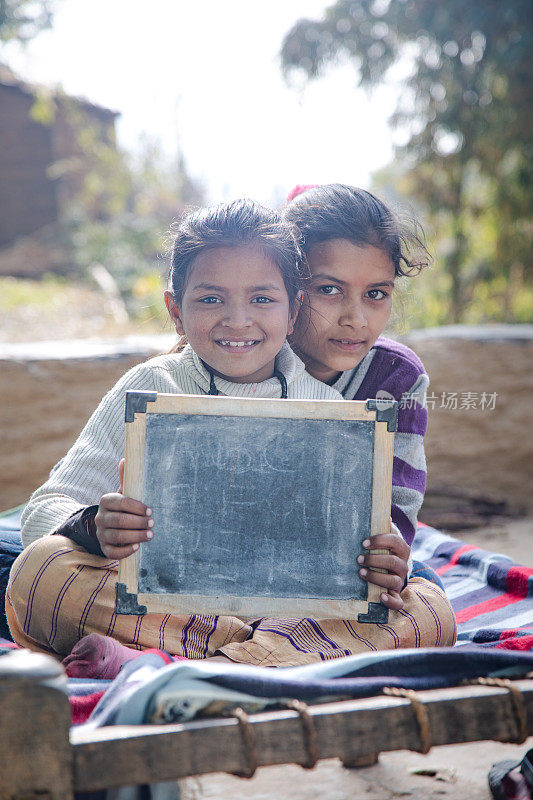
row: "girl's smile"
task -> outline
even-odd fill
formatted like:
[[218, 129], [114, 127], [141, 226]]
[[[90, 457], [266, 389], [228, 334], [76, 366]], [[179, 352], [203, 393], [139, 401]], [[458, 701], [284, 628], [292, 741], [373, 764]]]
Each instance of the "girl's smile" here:
[[219, 247], [204, 251], [195, 258], [180, 304], [174, 302], [171, 292], [165, 292], [167, 307], [179, 334], [185, 334], [193, 350], [214, 374], [237, 383], [260, 382], [273, 376], [276, 357], [292, 329], [293, 316], [282, 274], [275, 262], [256, 247], [244, 245], [235, 247]]
[[332, 339], [331, 341], [333, 345], [338, 346], [342, 350], [349, 352], [357, 352], [361, 350], [364, 345], [364, 340], [355, 340], [349, 339], [343, 338], [345, 339]]
[[301, 311], [297, 321], [291, 343], [306, 365], [307, 370], [316, 378], [325, 382], [333, 382], [342, 371], [354, 368], [365, 357], [387, 324], [391, 311], [395, 272], [391, 259], [384, 251], [373, 246], [358, 246], [345, 239], [334, 239], [312, 245], [308, 255], [308, 261], [312, 276], [308, 292], [308, 308]]

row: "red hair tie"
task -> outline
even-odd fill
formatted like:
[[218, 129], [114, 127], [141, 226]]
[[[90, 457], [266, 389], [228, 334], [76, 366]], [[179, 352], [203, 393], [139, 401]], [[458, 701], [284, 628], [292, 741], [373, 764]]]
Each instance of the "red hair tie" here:
[[311, 184], [309, 185], [296, 185], [288, 194], [286, 200], [287, 204], [293, 200], [294, 198], [308, 190], [314, 188], [318, 187], [318, 184]]

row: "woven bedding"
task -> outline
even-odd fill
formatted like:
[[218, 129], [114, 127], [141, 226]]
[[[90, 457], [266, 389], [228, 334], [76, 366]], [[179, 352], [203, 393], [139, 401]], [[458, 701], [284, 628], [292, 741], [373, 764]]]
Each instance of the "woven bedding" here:
[[419, 525], [412, 550], [414, 558], [428, 563], [439, 575], [454, 609], [458, 626], [457, 647], [470, 642], [480, 646], [519, 650], [533, 650], [533, 569], [518, 565], [507, 555], [490, 552], [456, 539], [427, 526]]

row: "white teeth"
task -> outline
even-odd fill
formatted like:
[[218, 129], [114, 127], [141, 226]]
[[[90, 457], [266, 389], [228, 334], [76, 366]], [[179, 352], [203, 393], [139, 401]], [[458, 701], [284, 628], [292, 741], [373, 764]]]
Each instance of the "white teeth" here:
[[242, 347], [254, 344], [256, 340], [240, 341], [239, 342], [224, 340], [219, 340], [219, 343], [224, 346], [237, 347]]

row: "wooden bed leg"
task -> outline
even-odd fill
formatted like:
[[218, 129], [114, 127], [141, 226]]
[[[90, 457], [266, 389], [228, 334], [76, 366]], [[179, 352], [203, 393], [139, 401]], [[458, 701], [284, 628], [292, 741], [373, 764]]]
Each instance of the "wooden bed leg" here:
[[341, 760], [342, 766], [349, 769], [368, 767], [378, 763], [379, 757], [379, 753], [373, 753], [365, 755], [352, 757], [344, 756]]
[[50, 656], [33, 653], [27, 650], [17, 650], [0, 657], [0, 752], [2, 756], [2, 767], [0, 771], [0, 798], [10, 800], [31, 800], [38, 797], [42, 800], [73, 800], [73, 759], [69, 736], [71, 719], [70, 702], [62, 687], [66, 688], [66, 676], [60, 664]]

